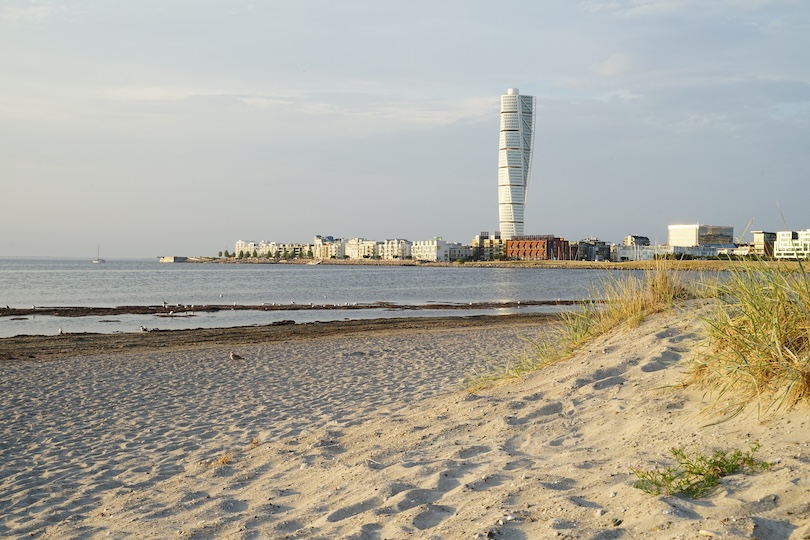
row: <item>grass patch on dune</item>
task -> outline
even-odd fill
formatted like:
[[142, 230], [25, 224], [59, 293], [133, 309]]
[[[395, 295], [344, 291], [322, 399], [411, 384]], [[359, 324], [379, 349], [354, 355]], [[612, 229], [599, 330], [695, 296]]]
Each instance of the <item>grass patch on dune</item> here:
[[748, 471], [753, 473], [769, 469], [772, 465], [768, 462], [758, 461], [753, 457], [760, 445], [755, 442], [748, 451], [735, 450], [729, 451], [717, 450], [710, 455], [696, 451], [690, 452], [683, 448], [672, 448], [671, 452], [678, 465], [659, 469], [632, 469], [633, 474], [638, 478], [633, 486], [653, 495], [681, 495], [696, 498], [706, 495], [710, 490], [720, 484], [721, 478], [734, 474]]
[[498, 369], [471, 375], [465, 382], [465, 387], [472, 392], [503, 381], [519, 378], [544, 366], [566, 359], [589, 341], [622, 325], [637, 326], [649, 315], [669, 309], [677, 300], [695, 297], [698, 290], [694, 287], [687, 287], [680, 278], [677, 268], [662, 263], [642, 272], [607, 273], [598, 291], [592, 292], [590, 301], [580, 305], [578, 309], [563, 313], [559, 324], [553, 326], [545, 338], [527, 343], [523, 353], [514, 361]]
[[732, 415], [739, 413], [752, 403], [756, 403], [760, 414], [774, 408], [790, 408], [801, 402], [810, 403], [810, 279], [803, 265], [799, 263], [797, 271], [786, 270], [776, 265], [761, 262], [757, 264], [743, 263], [732, 269], [726, 280], [718, 280], [716, 294], [718, 301], [715, 308], [706, 318], [707, 339], [706, 345], [691, 366], [686, 382], [706, 389], [713, 398], [713, 408]]

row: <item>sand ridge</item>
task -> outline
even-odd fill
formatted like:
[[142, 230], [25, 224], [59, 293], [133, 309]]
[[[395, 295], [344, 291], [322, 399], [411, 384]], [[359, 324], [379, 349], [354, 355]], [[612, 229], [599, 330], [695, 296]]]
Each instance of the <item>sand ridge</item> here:
[[[806, 538], [810, 536], [810, 422], [806, 407], [760, 420], [748, 413], [721, 423], [701, 413], [707, 404], [702, 393], [678, 387], [684, 365], [700, 341], [700, 327], [694, 307], [649, 318], [640, 327], [606, 335], [568, 361], [544, 369], [519, 382], [471, 394], [457, 390], [459, 375], [475, 366], [514, 359], [526, 337], [547, 331], [542, 325], [531, 330], [481, 329], [252, 345], [239, 350], [245, 359], [228, 364], [226, 348], [108, 355], [27, 364], [3, 382], [3, 475], [0, 493], [0, 535], [50, 538], [91, 537], [290, 538], [589, 538]], [[746, 448], [754, 441], [762, 443], [757, 457], [777, 462], [772, 470], [754, 475], [733, 475], [705, 499], [651, 496], [633, 487], [632, 468], [673, 463], [668, 448], [683, 445], [703, 450]]]

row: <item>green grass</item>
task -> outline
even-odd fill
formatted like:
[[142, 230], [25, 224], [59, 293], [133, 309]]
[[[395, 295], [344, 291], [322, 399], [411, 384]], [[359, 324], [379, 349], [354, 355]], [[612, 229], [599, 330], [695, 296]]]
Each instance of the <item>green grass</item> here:
[[641, 469], [632, 469], [637, 479], [633, 486], [653, 495], [681, 495], [696, 498], [706, 495], [710, 490], [719, 484], [722, 477], [741, 472], [749, 471], [753, 473], [769, 469], [772, 465], [767, 462], [754, 460], [754, 453], [760, 446], [755, 442], [747, 452], [736, 449], [731, 452], [717, 450], [709, 456], [699, 452], [688, 453], [683, 447], [670, 449], [678, 465], [660, 469], [647, 470]]
[[790, 408], [802, 402], [810, 403], [810, 278], [800, 263], [798, 271], [790, 271], [776, 265], [739, 263], [729, 274], [726, 279], [718, 280], [715, 295], [718, 299], [716, 307], [705, 319], [707, 336], [706, 345], [691, 365], [686, 382], [705, 389], [712, 398], [713, 406], [725, 414], [737, 414], [754, 402], [761, 414], [771, 409]]

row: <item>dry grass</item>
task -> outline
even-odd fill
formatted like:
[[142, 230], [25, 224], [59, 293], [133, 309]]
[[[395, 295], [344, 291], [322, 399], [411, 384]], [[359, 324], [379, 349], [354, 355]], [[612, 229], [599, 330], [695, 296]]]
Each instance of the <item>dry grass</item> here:
[[234, 459], [232, 454], [228, 452], [225, 452], [216, 459], [211, 464], [212, 467], [223, 466], [232, 463]]
[[521, 377], [542, 367], [567, 358], [589, 341], [621, 325], [638, 326], [648, 315], [668, 309], [678, 300], [695, 297], [701, 293], [702, 287], [687, 287], [682, 281], [676, 266], [661, 263], [641, 272], [607, 273], [598, 291], [592, 293], [592, 300], [581, 305], [575, 310], [561, 314], [561, 325], [553, 327], [546, 338], [536, 342], [528, 342], [523, 353], [514, 361], [499, 369], [482, 374], [474, 374], [465, 381], [465, 387], [472, 392], [502, 381]]
[[801, 402], [810, 402], [810, 278], [801, 264], [798, 271], [791, 271], [775, 265], [741, 263], [730, 274], [728, 278], [717, 282], [718, 307], [706, 318], [708, 338], [706, 346], [691, 367], [687, 382], [708, 389], [714, 398], [714, 407], [727, 414], [736, 414], [755, 401], [761, 414], [773, 408], [790, 408]]

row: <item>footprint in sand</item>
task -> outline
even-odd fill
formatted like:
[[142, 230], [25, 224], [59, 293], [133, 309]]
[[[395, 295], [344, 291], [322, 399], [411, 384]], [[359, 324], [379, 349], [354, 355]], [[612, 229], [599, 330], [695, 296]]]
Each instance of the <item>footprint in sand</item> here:
[[455, 508], [446, 506], [427, 504], [424, 510], [415, 516], [412, 523], [417, 529], [424, 530], [432, 528], [437, 526], [445, 519], [455, 514]]
[[641, 367], [641, 371], [649, 373], [665, 369], [677, 363], [682, 358], [681, 354], [671, 350], [666, 350], [660, 355], [654, 358], [649, 362], [645, 364]]
[[382, 500], [379, 498], [373, 498], [339, 509], [327, 516], [327, 521], [332, 522], [337, 522], [380, 506]]

